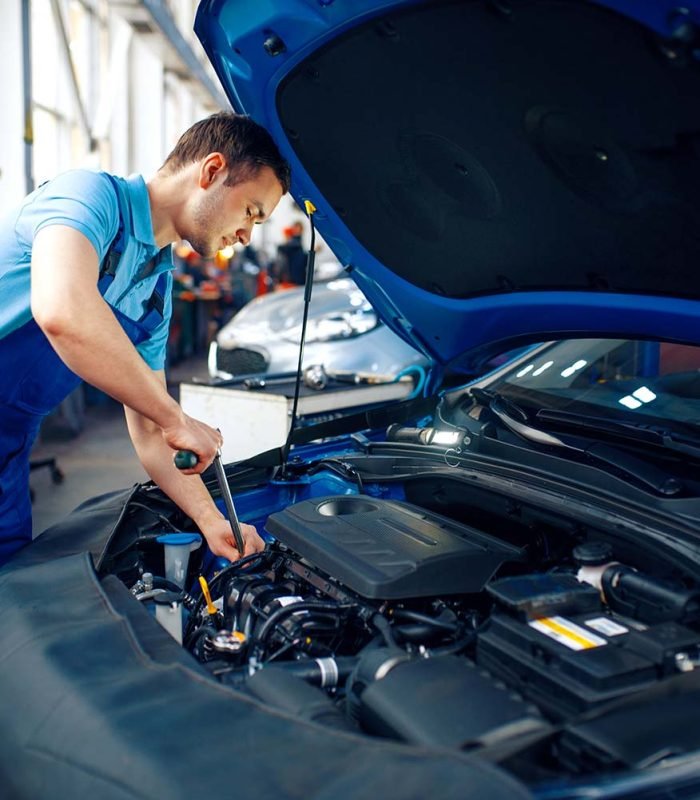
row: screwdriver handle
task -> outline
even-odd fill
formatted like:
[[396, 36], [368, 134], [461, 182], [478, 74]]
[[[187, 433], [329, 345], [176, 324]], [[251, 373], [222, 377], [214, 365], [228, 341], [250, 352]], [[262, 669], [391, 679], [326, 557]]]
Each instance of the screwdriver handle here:
[[178, 450], [174, 458], [174, 462], [176, 467], [181, 470], [194, 468], [198, 462], [198, 457], [193, 451], [185, 450]]

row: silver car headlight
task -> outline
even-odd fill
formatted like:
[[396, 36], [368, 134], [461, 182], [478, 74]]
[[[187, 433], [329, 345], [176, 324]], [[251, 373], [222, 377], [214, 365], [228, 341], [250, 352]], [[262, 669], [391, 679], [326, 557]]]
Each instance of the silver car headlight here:
[[[309, 319], [307, 323], [306, 338], [306, 343], [335, 341], [352, 338], [362, 335], [376, 328], [380, 321], [372, 308], [339, 313], [335, 312], [324, 317]], [[296, 325], [283, 333], [282, 338], [290, 342], [299, 343], [301, 334], [301, 325]]]

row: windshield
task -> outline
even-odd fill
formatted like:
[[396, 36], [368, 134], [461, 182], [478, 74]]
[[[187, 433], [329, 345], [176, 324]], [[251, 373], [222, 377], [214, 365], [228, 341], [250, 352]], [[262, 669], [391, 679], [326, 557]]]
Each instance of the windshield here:
[[525, 407], [537, 409], [548, 408], [653, 424], [668, 423], [700, 425], [700, 347], [645, 341], [599, 339], [563, 340], [536, 348], [515, 367], [495, 375], [481, 385], [499, 393]]

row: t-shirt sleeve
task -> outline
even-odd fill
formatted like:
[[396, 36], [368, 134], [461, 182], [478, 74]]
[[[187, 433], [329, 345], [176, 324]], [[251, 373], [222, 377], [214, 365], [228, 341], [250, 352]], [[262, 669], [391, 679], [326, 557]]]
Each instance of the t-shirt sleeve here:
[[138, 345], [137, 349], [146, 363], [154, 370], [161, 370], [165, 368], [170, 323], [172, 312], [172, 274], [167, 274], [163, 313], [163, 320], [153, 331], [149, 339]]
[[88, 239], [96, 251], [100, 263], [117, 233], [119, 225], [118, 201], [110, 179], [106, 174], [87, 170], [72, 170], [58, 176], [39, 189], [21, 211], [17, 224], [17, 234], [30, 246], [39, 230], [52, 225], [65, 225], [79, 231]]

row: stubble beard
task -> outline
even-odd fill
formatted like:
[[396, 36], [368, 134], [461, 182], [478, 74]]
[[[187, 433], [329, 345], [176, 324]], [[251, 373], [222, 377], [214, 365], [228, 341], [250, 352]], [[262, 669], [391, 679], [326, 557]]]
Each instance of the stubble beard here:
[[218, 242], [212, 242], [210, 230], [211, 221], [220, 205], [220, 191], [205, 194], [198, 205], [194, 210], [192, 229], [188, 235], [187, 240], [194, 251], [204, 258], [213, 257], [219, 249]]

